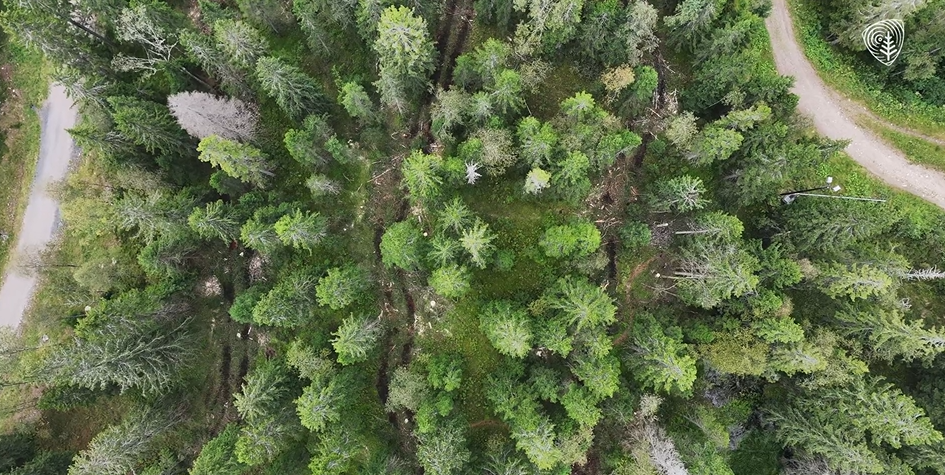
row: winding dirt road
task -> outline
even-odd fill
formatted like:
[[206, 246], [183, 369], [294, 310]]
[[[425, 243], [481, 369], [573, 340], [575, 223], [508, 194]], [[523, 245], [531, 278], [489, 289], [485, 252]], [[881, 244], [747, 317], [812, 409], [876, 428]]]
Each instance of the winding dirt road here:
[[[48, 193], [49, 185], [65, 178], [75, 151], [73, 141], [67, 130], [76, 124], [77, 110], [72, 100], [68, 98], [63, 87], [56, 84], [51, 86], [48, 97], [39, 112], [41, 124], [41, 141], [39, 155], [28, 203], [18, 235], [16, 247], [10, 260], [15, 261], [16, 256], [45, 247], [52, 239], [59, 224], [58, 201]], [[0, 325], [18, 327], [29, 305], [38, 280], [34, 277], [24, 274], [11, 265], [0, 288]]]
[[795, 37], [793, 25], [786, 0], [773, 0], [773, 12], [766, 20], [777, 70], [782, 74], [792, 76], [796, 79], [792, 92], [799, 96], [799, 111], [812, 119], [819, 133], [833, 139], [847, 139], [852, 140], [846, 151], [854, 160], [890, 186], [903, 190], [945, 209], [945, 174], [912, 163], [899, 151], [889, 146], [869, 131], [858, 126], [852, 117], [859, 106], [852, 103], [827, 87], [806, 58]]

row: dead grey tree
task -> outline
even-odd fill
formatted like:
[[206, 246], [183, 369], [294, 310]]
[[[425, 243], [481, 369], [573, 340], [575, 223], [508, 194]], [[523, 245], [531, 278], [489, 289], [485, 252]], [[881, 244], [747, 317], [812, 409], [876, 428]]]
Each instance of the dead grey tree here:
[[200, 139], [215, 135], [232, 140], [244, 142], [252, 141], [255, 137], [259, 116], [256, 107], [234, 98], [223, 98], [207, 93], [191, 91], [175, 94], [168, 97], [168, 106], [182, 128], [191, 135]]

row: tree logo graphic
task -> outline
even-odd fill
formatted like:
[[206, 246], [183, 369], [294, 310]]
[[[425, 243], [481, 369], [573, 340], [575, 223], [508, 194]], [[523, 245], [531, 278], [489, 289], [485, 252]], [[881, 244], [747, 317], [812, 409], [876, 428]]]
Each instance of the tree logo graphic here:
[[903, 47], [905, 33], [903, 21], [896, 19], [888, 19], [879, 21], [867, 27], [863, 32], [862, 36], [868, 51], [879, 61], [887, 66], [892, 65], [898, 57]]

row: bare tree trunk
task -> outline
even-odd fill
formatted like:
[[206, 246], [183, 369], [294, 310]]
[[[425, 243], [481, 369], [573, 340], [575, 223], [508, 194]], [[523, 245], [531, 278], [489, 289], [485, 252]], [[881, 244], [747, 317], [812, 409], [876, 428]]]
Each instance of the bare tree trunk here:
[[65, 19], [68, 23], [77, 28], [94, 37], [105, 44], [111, 49], [114, 50], [116, 46], [109, 39], [80, 23], [72, 19], [65, 16], [61, 16], [59, 17]]

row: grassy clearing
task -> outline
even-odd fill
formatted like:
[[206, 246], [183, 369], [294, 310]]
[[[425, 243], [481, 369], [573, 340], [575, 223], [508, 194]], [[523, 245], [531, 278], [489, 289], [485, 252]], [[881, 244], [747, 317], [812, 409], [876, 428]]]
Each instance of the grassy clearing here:
[[492, 414], [491, 405], [484, 394], [489, 375], [502, 363], [500, 356], [479, 328], [478, 312], [480, 303], [476, 296], [469, 296], [458, 303], [446, 318], [450, 335], [437, 346], [435, 353], [454, 352], [462, 355], [466, 362], [464, 378], [467, 382], [461, 386], [459, 400], [462, 410], [471, 423], [490, 418], [496, 418]]
[[845, 154], [840, 153], [819, 168], [818, 173], [820, 181], [827, 176], [834, 176], [844, 189], [843, 195], [888, 199], [887, 203], [878, 203], [878, 205], [890, 207], [890, 212], [903, 217], [896, 227], [895, 233], [908, 238], [914, 243], [913, 249], [899, 249], [903, 254], [914, 260], [918, 256], [934, 256], [941, 261], [941, 254], [936, 255], [935, 249], [943, 249], [945, 238], [939, 231], [945, 220], [945, 212], [936, 206], [906, 192], [889, 187], [868, 172]]
[[48, 66], [41, 54], [13, 42], [5, 42], [0, 49], [0, 79], [2, 84], [0, 114], [0, 133], [5, 141], [0, 151], [0, 218], [0, 231], [10, 236], [4, 242], [0, 240], [0, 268], [4, 268], [9, 256], [9, 251], [15, 244], [18, 227], [28, 200], [29, 190], [38, 156], [40, 139], [40, 122], [38, 116], [30, 107], [42, 103], [48, 91]]
[[[908, 259], [914, 268], [942, 267], [945, 263], [945, 236], [940, 231], [945, 224], [945, 211], [911, 194], [889, 187], [873, 176], [845, 154], [839, 154], [820, 168], [821, 176], [835, 176], [844, 188], [843, 195], [885, 198], [890, 201], [879, 205], [890, 207], [890, 212], [903, 217], [892, 232], [907, 239], [906, 243], [895, 250]], [[940, 326], [945, 324], [945, 302], [942, 298], [942, 286], [940, 281], [909, 281], [902, 284], [900, 296], [909, 300], [914, 307], [908, 314], [910, 318], [924, 319], [927, 326]], [[911, 160], [945, 170], [945, 153], [941, 148], [886, 129], [883, 135], [892, 141], [892, 137], [897, 137], [907, 145], [894, 144], [907, 154]], [[918, 154], [929, 152], [921, 159], [917, 158]]]
[[[39, 394], [35, 387], [27, 386], [6, 389], [0, 393], [0, 407], [13, 413], [12, 417], [0, 419], [0, 431], [10, 431], [22, 424], [39, 423], [41, 439], [64, 449], [76, 449], [84, 447], [96, 432], [117, 419], [116, 414], [121, 414], [126, 403], [125, 398], [105, 396], [93, 406], [81, 407], [66, 411], [43, 411], [34, 407]], [[33, 301], [34, 305], [28, 311], [20, 327], [25, 346], [41, 348], [25, 355], [19, 366], [20, 378], [33, 373], [32, 369], [38, 367], [45, 354], [57, 344], [68, 341], [71, 333], [66, 322], [73, 315], [74, 305], [69, 302], [79, 294], [70, 272], [57, 269], [50, 272], [42, 272]], [[48, 259], [51, 262], [68, 262], [82, 255], [81, 245], [77, 239], [69, 239], [68, 234], [63, 234], [54, 242], [50, 244], [50, 249], [55, 249]], [[41, 345], [43, 336], [48, 336], [49, 342]]]
[[[173, 437], [176, 444], [196, 448], [214, 436], [228, 423], [238, 419], [231, 397], [239, 388], [253, 355], [257, 352], [257, 343], [246, 335], [246, 327], [230, 319], [227, 314], [229, 303], [224, 296], [208, 291], [215, 275], [222, 287], [234, 286], [233, 278], [247, 265], [247, 260], [236, 256], [224, 249], [218, 252], [219, 258], [202, 266], [206, 271], [196, 278], [190, 315], [196, 352], [191, 365], [183, 374], [181, 386], [168, 397], [187, 411], [187, 421], [179, 426]], [[44, 410], [31, 407], [39, 393], [34, 387], [18, 391], [1, 391], [0, 407], [26, 407], [11, 418], [4, 418], [1, 430], [10, 430], [29, 421], [36, 421], [42, 443], [50, 449], [65, 449], [76, 451], [83, 449], [95, 435], [110, 424], [118, 422], [129, 409], [137, 405], [138, 397], [134, 391], [120, 395], [106, 395], [89, 404], [65, 410]], [[37, 365], [43, 353], [56, 344], [68, 342], [73, 336], [69, 321], [76, 316], [77, 299], [86, 298], [92, 306], [96, 299], [78, 286], [72, 276], [72, 268], [53, 268], [43, 273], [34, 302], [22, 325], [24, 337], [28, 344], [37, 345], [44, 335], [49, 337], [49, 342], [38, 352], [28, 356], [22, 366], [24, 374]], [[65, 231], [54, 245], [55, 262], [76, 262], [85, 251], [78, 236]]]
[[797, 37], [807, 56], [823, 81], [846, 96], [863, 103], [877, 115], [896, 124], [913, 129], [927, 135], [945, 138], [945, 107], [938, 107], [924, 102], [915, 94], [903, 90], [896, 94], [889, 90], [880, 89], [875, 85], [882, 84], [886, 80], [872, 72], [875, 66], [864, 63], [857, 58], [842, 53], [827, 43], [820, 34], [822, 29], [812, 2], [799, 0], [789, 1]]
[[[945, 224], [945, 211], [932, 204], [906, 192], [891, 188], [872, 175], [845, 154], [840, 153], [819, 168], [816, 178], [810, 180], [821, 180], [827, 176], [834, 176], [844, 188], [843, 195], [888, 199], [887, 203], [875, 203], [879, 206], [887, 207], [893, 215], [903, 216], [890, 233], [904, 238], [904, 243], [896, 248], [896, 252], [903, 254], [915, 268], [942, 267], [945, 263], [945, 236], [940, 231]], [[925, 319], [927, 325], [942, 325], [945, 321], [942, 315], [945, 305], [941, 298], [941, 283], [936, 281], [912, 281], [901, 284], [900, 295], [910, 300], [915, 305], [910, 317]]]
[[887, 142], [904, 153], [911, 162], [921, 164], [945, 172], [945, 147], [889, 128], [878, 122], [864, 119], [860, 124], [875, 132]]
[[[33, 300], [20, 326], [25, 346], [40, 347], [38, 351], [26, 354], [17, 369], [23, 375], [30, 375], [39, 367], [45, 354], [57, 345], [68, 341], [72, 334], [69, 322], [77, 316], [76, 311], [84, 302], [94, 306], [94, 300], [86, 290], [80, 287], [73, 277], [71, 263], [80, 262], [83, 256], [85, 243], [79, 235], [69, 233], [68, 229], [51, 242], [43, 259], [43, 268], [36, 270], [39, 278]], [[0, 408], [18, 408], [11, 417], [1, 419], [0, 431], [10, 431], [22, 424], [37, 422], [41, 442], [54, 449], [77, 450], [84, 448], [95, 434], [108, 425], [119, 420], [129, 406], [131, 401], [128, 396], [104, 395], [93, 404], [62, 411], [37, 409], [34, 405], [41, 392], [36, 387], [28, 386], [0, 392]], [[81, 162], [71, 178], [88, 183], [99, 183], [87, 161]], [[41, 343], [44, 337], [48, 337], [48, 343]]]
[[542, 120], [547, 120], [555, 116], [560, 111], [560, 103], [576, 93], [589, 88], [589, 81], [582, 77], [574, 66], [569, 64], [557, 64], [550, 71], [541, 85], [533, 92], [526, 93], [525, 97], [528, 113]]
[[537, 244], [545, 228], [572, 216], [571, 209], [558, 203], [523, 200], [511, 200], [498, 206], [494, 197], [500, 196], [513, 197], [522, 192], [519, 177], [484, 181], [481, 185], [463, 190], [463, 199], [477, 215], [483, 218], [497, 235], [495, 245], [498, 250], [511, 253], [514, 257], [512, 267], [502, 271], [493, 266], [474, 273], [472, 291], [453, 305], [443, 318], [439, 331], [426, 332], [419, 340], [420, 346], [430, 353], [457, 353], [466, 361], [466, 370], [458, 401], [461, 412], [471, 426], [470, 439], [474, 446], [484, 446], [489, 437], [506, 429], [500, 418], [494, 414], [485, 393], [490, 375], [498, 369], [503, 359], [480, 329], [479, 310], [485, 303], [499, 299], [507, 299], [525, 303], [535, 300], [562, 272], [558, 267], [566, 264], [543, 257]]
[[[43, 335], [48, 335], [51, 341], [59, 341], [59, 337], [66, 337], [70, 331], [69, 321], [76, 317], [74, 312], [78, 302], [88, 301], [86, 305], [94, 305], [97, 299], [92, 299], [87, 290], [77, 283], [68, 265], [78, 262], [82, 262], [87, 246], [108, 244], [100, 241], [90, 242], [85, 234], [73, 232], [67, 225], [49, 245], [43, 257], [43, 264], [51, 266], [40, 271], [32, 306], [27, 310], [20, 328], [23, 337], [27, 344], [36, 344]], [[74, 164], [75, 167], [67, 178], [69, 182], [82, 183], [86, 186], [97, 187], [106, 185], [104, 179], [95, 167], [95, 157], [83, 157]], [[68, 218], [69, 210], [64, 208], [63, 212]], [[54, 267], [62, 263], [63, 267]]]
[[841, 152], [819, 167], [818, 174], [821, 179], [830, 176], [835, 177], [843, 188], [845, 196], [861, 196], [888, 199], [892, 203], [916, 210], [924, 208], [936, 209], [934, 205], [928, 204], [919, 198], [905, 192], [890, 188], [868, 172], [845, 153]]

